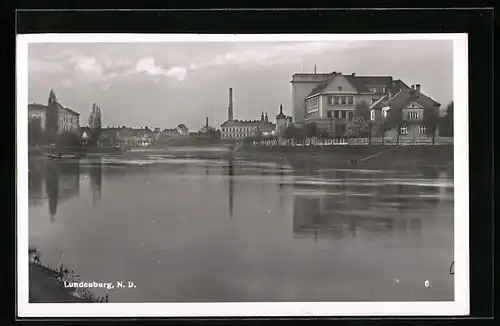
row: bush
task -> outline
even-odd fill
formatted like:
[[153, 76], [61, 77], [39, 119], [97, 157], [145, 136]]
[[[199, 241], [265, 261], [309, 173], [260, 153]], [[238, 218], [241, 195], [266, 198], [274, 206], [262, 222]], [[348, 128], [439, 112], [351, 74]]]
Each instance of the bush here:
[[58, 146], [65, 147], [81, 147], [81, 140], [78, 134], [71, 132], [66, 132], [61, 134], [58, 138], [56, 145]]

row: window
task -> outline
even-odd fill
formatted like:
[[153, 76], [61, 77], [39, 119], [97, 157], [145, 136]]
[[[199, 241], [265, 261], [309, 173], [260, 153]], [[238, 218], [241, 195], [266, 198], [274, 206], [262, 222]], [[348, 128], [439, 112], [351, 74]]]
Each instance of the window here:
[[338, 86], [338, 90], [341, 91], [342, 91], [342, 86]]
[[386, 93], [387, 91], [386, 87], [383, 87], [383, 93]]
[[341, 113], [340, 117], [343, 119], [347, 118], [346, 117], [346, 111], [342, 110], [339, 112]]
[[352, 120], [354, 115], [353, 111], [349, 111], [348, 114], [349, 121], [350, 120]]
[[348, 97], [344, 96], [342, 98], [342, 104], [345, 104], [343, 105], [347, 104], [347, 98]]
[[383, 117], [386, 118], [388, 117], [388, 114], [389, 110], [387, 109], [383, 109]]
[[307, 109], [308, 108], [317, 107], [318, 105], [318, 98], [316, 95], [316, 97], [308, 99], [306, 102]]
[[369, 92], [376, 93], [377, 89], [373, 87], [369, 88], [370, 90], [371, 91]]
[[328, 111], [327, 112], [327, 116], [328, 118], [332, 118], [333, 116], [332, 111], [330, 110]]
[[408, 126], [404, 125], [400, 127], [400, 134], [403, 135], [407, 135], [408, 132], [407, 127]]
[[352, 105], [353, 103], [354, 105], [354, 97], [350, 96], [349, 98], [348, 96], [348, 104]]
[[419, 134], [427, 134], [427, 126], [423, 125], [420, 125], [419, 128]]
[[371, 110], [370, 113], [370, 118], [373, 122], [375, 119], [375, 113], [376, 115], [375, 110]]
[[332, 111], [334, 112], [334, 118], [339, 118], [339, 110]]
[[408, 112], [408, 119], [411, 120], [417, 120], [418, 118], [418, 112]]

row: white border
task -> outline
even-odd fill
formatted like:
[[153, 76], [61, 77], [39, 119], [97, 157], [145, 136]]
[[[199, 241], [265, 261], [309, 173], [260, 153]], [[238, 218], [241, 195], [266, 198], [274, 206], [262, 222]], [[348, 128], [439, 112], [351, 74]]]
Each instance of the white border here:
[[[469, 314], [469, 205], [468, 154], [468, 79], [467, 34], [287, 34], [245, 35], [181, 34], [34, 34], [17, 36], [16, 84], [17, 88], [17, 221], [18, 241], [17, 245], [18, 269], [17, 279], [18, 293], [18, 317], [204, 317], [307, 316], [425, 316], [429, 315], [444, 316], [450, 315], [461, 316]], [[41, 43], [124, 42], [257, 42], [295, 41], [375, 41], [378, 40], [453, 40], [454, 106], [454, 179], [455, 183], [454, 198], [455, 301], [451, 302], [309, 302], [198, 303], [118, 303], [96, 304], [75, 303], [59, 304], [29, 304], [28, 251], [28, 145], [27, 141], [28, 71], [28, 43]]]

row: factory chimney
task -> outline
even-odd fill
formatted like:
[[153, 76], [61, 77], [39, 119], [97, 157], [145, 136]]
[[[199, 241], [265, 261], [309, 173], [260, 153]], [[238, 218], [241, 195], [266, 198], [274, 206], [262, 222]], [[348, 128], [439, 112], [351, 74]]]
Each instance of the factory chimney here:
[[233, 119], [233, 91], [231, 87], [229, 89], [229, 99], [228, 116], [228, 121], [232, 121]]

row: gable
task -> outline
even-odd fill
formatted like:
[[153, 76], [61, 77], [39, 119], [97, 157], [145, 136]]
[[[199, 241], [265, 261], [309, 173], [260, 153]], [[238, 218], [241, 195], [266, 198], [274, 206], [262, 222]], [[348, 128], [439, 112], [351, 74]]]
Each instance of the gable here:
[[422, 109], [424, 108], [424, 106], [420, 104], [415, 101], [409, 103], [404, 107], [408, 109], [415, 109], [413, 108]]
[[356, 93], [358, 92], [356, 88], [343, 76], [342, 75], [338, 75], [332, 79], [328, 84], [323, 91], [324, 92], [341, 93]]

